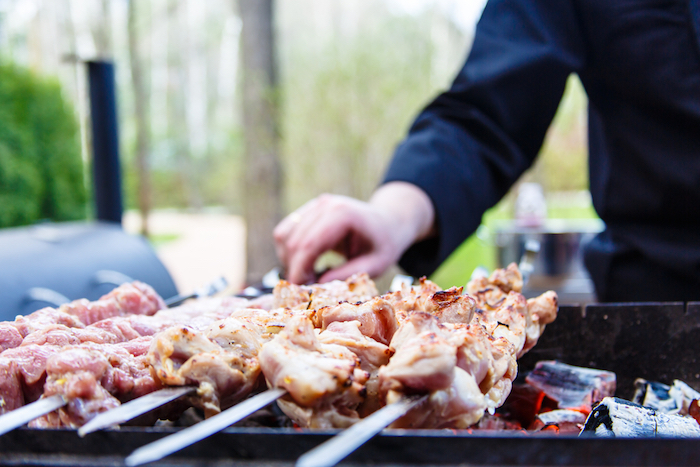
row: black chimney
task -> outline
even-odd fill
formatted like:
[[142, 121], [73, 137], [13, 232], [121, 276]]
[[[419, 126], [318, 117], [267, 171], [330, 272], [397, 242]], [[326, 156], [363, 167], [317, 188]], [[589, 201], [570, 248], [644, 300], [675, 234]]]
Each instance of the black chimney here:
[[122, 204], [121, 179], [115, 85], [114, 66], [111, 62], [99, 61], [87, 61], [89, 85], [91, 118], [92, 122], [93, 163], [93, 186], [97, 220], [119, 223], [122, 221]]

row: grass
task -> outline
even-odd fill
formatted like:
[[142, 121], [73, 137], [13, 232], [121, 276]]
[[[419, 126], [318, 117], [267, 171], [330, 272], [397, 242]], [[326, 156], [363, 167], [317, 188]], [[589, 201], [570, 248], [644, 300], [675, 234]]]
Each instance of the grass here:
[[154, 249], [157, 249], [180, 238], [180, 235], [176, 234], [151, 234], [148, 238], [149, 242]]

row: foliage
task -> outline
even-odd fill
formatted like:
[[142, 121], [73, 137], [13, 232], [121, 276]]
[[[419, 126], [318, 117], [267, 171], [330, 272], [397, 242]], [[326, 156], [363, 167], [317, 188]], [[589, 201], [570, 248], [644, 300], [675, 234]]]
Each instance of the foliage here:
[[387, 16], [377, 24], [362, 24], [359, 31], [351, 38], [334, 36], [318, 46], [322, 49], [310, 52], [304, 45], [283, 49], [282, 128], [288, 209], [293, 209], [322, 192], [331, 192], [365, 199], [377, 185], [395, 146], [406, 132], [417, 112], [438, 90], [432, 82], [431, 69], [433, 45], [419, 18]]
[[60, 86], [56, 81], [39, 77], [28, 71], [13, 65], [3, 64], [0, 68], [0, 227], [23, 225], [45, 219], [61, 221], [85, 218], [87, 197], [84, 182], [77, 123], [72, 109], [62, 96]]

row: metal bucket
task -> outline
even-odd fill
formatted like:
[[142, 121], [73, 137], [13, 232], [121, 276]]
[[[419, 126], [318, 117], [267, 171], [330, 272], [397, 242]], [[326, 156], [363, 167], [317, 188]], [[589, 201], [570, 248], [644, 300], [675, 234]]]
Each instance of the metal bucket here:
[[533, 240], [539, 243], [539, 252], [534, 260], [534, 268], [524, 292], [526, 296], [533, 296], [546, 290], [554, 290], [558, 292], [562, 303], [589, 303], [595, 300], [593, 285], [583, 264], [582, 255], [583, 246], [604, 228], [602, 221], [590, 220], [547, 220], [543, 225], [536, 227], [522, 227], [513, 222], [504, 222], [496, 226], [494, 240], [497, 251], [498, 267], [504, 267], [513, 262], [518, 263], [525, 252], [526, 243]]

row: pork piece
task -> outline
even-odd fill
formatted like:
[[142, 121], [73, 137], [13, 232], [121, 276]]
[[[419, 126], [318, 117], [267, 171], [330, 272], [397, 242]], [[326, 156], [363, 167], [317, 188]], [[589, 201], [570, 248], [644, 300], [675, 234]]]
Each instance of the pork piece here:
[[420, 311], [427, 312], [438, 317], [441, 322], [456, 323], [470, 323], [476, 308], [476, 302], [472, 297], [462, 294], [464, 288], [454, 287], [443, 291], [439, 286], [423, 277], [419, 280], [419, 285], [413, 287], [405, 285], [398, 291], [386, 294], [381, 297], [393, 306], [398, 322], [402, 323], [408, 319], [408, 314], [413, 311]]
[[263, 346], [260, 353], [260, 364], [269, 386], [286, 389], [290, 394], [277, 401], [280, 408], [295, 422], [301, 426], [316, 428], [347, 427], [360, 419], [357, 409], [364, 398], [364, 386], [370, 375], [361, 369], [359, 358], [345, 346], [323, 343], [315, 334], [312, 321], [299, 315], [289, 321], [283, 330], [274, 339]]
[[140, 337], [150, 336], [176, 325], [180, 322], [186, 322], [193, 326], [205, 327], [243, 306], [251, 304], [248, 300], [231, 297], [216, 299], [203, 299], [175, 308], [162, 310], [153, 315], [135, 315], [112, 317], [84, 327], [70, 327], [60, 324], [48, 324], [25, 337], [20, 346], [3, 352], [0, 356], [0, 394], [4, 401], [0, 403], [0, 414], [9, 411], [36, 400], [41, 396], [46, 373], [46, 363], [49, 356], [60, 351], [62, 347], [79, 345], [84, 343], [107, 344], [123, 343], [122, 348], [129, 348], [131, 340], [138, 344]]
[[16, 361], [5, 357], [0, 357], [0, 415], [20, 407], [24, 405], [24, 394], [22, 388], [21, 374]]
[[261, 346], [264, 327], [244, 318], [229, 318], [213, 323], [206, 330], [199, 331], [184, 325], [171, 328], [155, 336], [148, 353], [149, 360], [162, 384], [174, 386], [197, 385], [197, 397], [192, 400], [194, 404], [204, 409], [206, 417], [213, 415], [241, 400], [251, 392], [259, 382], [260, 368], [257, 357]]
[[335, 322], [358, 321], [360, 328], [361, 334], [371, 338], [380, 343], [388, 345], [399, 326], [393, 307], [389, 302], [381, 298], [374, 298], [364, 302], [355, 304], [347, 303], [341, 303], [337, 305], [324, 307], [316, 311], [312, 316], [315, 326], [323, 330], [327, 329], [330, 324]]
[[342, 302], [354, 303], [368, 300], [379, 294], [374, 283], [367, 274], [356, 274], [344, 281], [337, 280], [322, 284], [302, 285], [295, 285], [283, 280], [276, 285], [273, 291], [273, 308], [287, 308], [318, 309], [324, 306], [336, 305]]
[[0, 356], [0, 414], [8, 412], [36, 400], [42, 395], [45, 378], [45, 369], [47, 360], [51, 355], [60, 351], [60, 347], [54, 346], [40, 346], [35, 344], [6, 350]]
[[61, 306], [57, 309], [51, 308], [45, 308], [25, 316], [19, 316], [12, 322], [0, 323], [0, 347], [4, 350], [18, 346], [22, 342], [17, 339], [16, 334], [7, 331], [9, 326], [14, 327], [24, 339], [34, 332], [55, 324], [59, 324], [72, 328], [81, 328], [106, 318], [134, 314], [152, 315], [161, 309], [166, 308], [164, 302], [150, 286], [137, 281], [129, 284], [123, 284], [93, 303], [83, 298]]
[[7, 349], [12, 348], [19, 346], [22, 342], [23, 338], [19, 331], [18, 331], [16, 327], [8, 323], [4, 322], [5, 323], [0, 323], [0, 353]]
[[46, 363], [47, 378], [44, 387], [44, 396], [49, 397], [58, 393], [68, 400], [68, 404], [54, 412], [36, 419], [30, 423], [31, 427], [43, 428], [52, 427], [80, 427], [99, 413], [106, 411], [118, 406], [122, 403], [152, 392], [160, 388], [160, 382], [153, 377], [146, 353], [152, 337], [143, 337], [128, 342], [110, 345], [100, 345], [92, 343], [64, 347], [61, 351], [49, 357]]

